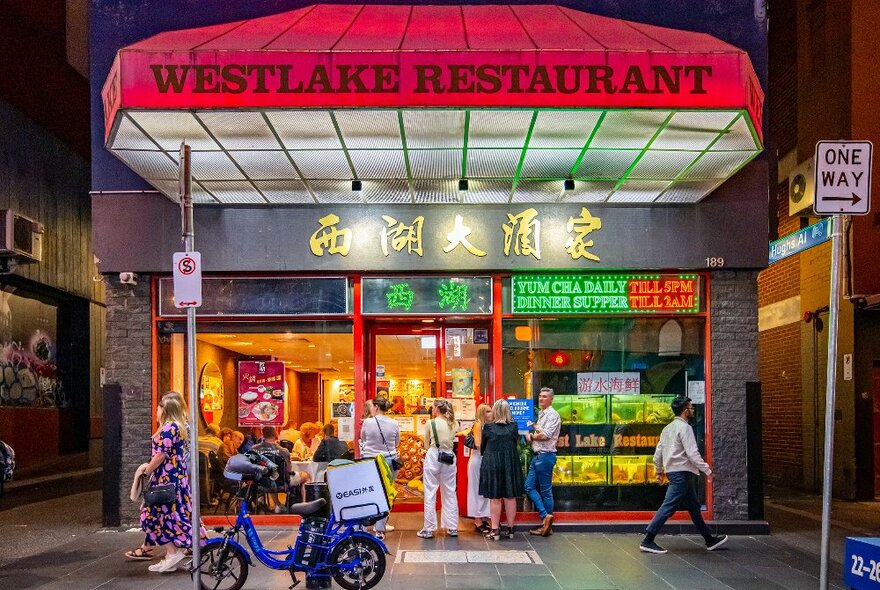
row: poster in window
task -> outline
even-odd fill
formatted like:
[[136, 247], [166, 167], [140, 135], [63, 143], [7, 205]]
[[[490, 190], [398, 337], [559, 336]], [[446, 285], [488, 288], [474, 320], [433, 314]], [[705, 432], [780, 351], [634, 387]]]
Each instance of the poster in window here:
[[284, 370], [284, 363], [280, 361], [239, 361], [238, 366], [239, 381], [238, 398], [238, 426], [282, 426], [286, 420]]
[[473, 369], [467, 368], [453, 368], [452, 375], [453, 384], [452, 388], [454, 397], [459, 398], [472, 398], [474, 393], [473, 378]]

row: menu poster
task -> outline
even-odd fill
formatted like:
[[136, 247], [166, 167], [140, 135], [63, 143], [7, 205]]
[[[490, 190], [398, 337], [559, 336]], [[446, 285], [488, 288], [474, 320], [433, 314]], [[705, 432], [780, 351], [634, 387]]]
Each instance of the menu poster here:
[[285, 402], [284, 363], [280, 361], [239, 361], [238, 366], [238, 426], [283, 426], [286, 417]]
[[459, 398], [472, 398], [474, 393], [473, 380], [473, 369], [467, 368], [452, 368], [452, 386], [453, 396]]
[[430, 415], [423, 414], [413, 416], [416, 424], [416, 432], [420, 437], [424, 437], [427, 430], [427, 425], [431, 418]]
[[461, 420], [467, 420], [474, 421], [476, 418], [476, 403], [474, 399], [456, 399], [452, 401], [456, 419]]
[[415, 420], [413, 416], [388, 416], [397, 422], [399, 429], [400, 433], [413, 433], [416, 431], [415, 424]]

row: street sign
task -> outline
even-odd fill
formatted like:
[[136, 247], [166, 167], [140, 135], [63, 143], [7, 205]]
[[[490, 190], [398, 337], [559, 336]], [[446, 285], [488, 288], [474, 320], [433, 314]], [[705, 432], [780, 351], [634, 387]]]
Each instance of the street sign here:
[[867, 589], [880, 590], [880, 539], [868, 537], [847, 537], [845, 541], [845, 551], [843, 567], [844, 583], [847, 587], [858, 590]]
[[867, 215], [870, 211], [872, 145], [871, 141], [821, 141], [816, 144], [815, 161], [815, 183], [814, 212], [819, 215]]
[[202, 303], [201, 260], [200, 252], [178, 252], [173, 255], [174, 304], [178, 308], [200, 307]]

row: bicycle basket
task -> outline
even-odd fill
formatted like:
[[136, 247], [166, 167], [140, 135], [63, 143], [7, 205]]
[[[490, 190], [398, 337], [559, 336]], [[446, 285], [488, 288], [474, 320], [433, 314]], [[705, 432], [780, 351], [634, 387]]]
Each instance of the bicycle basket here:
[[299, 567], [310, 568], [318, 564], [325, 555], [331, 541], [331, 537], [325, 534], [329, 521], [325, 518], [308, 516], [304, 518], [301, 523], [294, 551], [294, 561]]

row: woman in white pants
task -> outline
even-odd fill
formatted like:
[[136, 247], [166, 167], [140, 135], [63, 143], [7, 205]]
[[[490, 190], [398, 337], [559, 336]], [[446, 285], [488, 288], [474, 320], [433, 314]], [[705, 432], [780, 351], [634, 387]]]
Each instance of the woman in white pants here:
[[[443, 399], [436, 399], [432, 407], [432, 418], [426, 426], [425, 435], [426, 454], [423, 467], [424, 499], [424, 526], [416, 535], [426, 539], [433, 537], [438, 527], [436, 511], [436, 496], [439, 488], [441, 495], [441, 511], [442, 523], [448, 535], [452, 537], [458, 537], [458, 505], [456, 491], [456, 473], [455, 458], [452, 452], [455, 431], [454, 412], [450, 402]], [[441, 456], [448, 456], [452, 458], [451, 463], [441, 461]]]
[[479, 494], [480, 467], [482, 462], [482, 456], [480, 450], [482, 438], [482, 429], [485, 423], [490, 421], [491, 409], [487, 404], [481, 404], [477, 409], [475, 422], [472, 427], [472, 432], [476, 448], [471, 450], [468, 465], [467, 510], [467, 516], [474, 518], [474, 526], [479, 533], [487, 533], [490, 528], [489, 522], [490, 518], [490, 500]]

